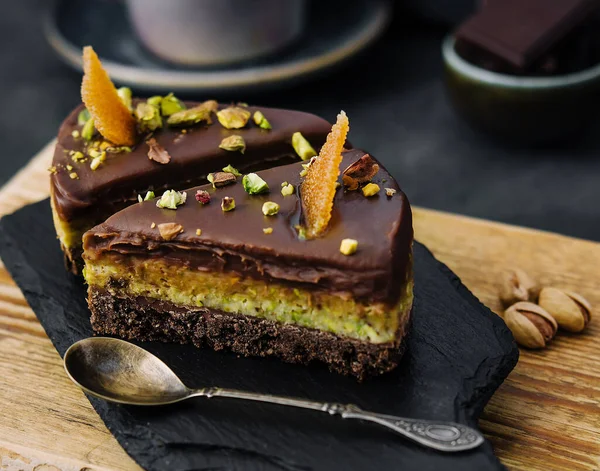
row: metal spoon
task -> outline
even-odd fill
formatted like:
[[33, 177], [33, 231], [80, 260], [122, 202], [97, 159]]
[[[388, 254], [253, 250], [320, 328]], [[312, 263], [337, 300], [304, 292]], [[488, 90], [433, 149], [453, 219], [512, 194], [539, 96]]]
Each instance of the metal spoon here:
[[64, 358], [65, 369], [71, 380], [89, 394], [108, 401], [125, 404], [150, 406], [170, 404], [197, 396], [208, 397], [223, 397], [263, 402], [321, 411], [347, 419], [356, 419], [374, 422], [426, 447], [446, 452], [462, 451], [478, 447], [484, 440], [482, 435], [474, 429], [458, 423], [418, 420], [393, 416], [365, 411], [354, 405], [316, 402], [297, 398], [277, 396], [213, 387], [191, 389], [185, 386], [182, 382], [166, 364], [149, 352], [129, 342], [112, 338], [95, 337], [85, 339], [75, 343], [67, 351]]

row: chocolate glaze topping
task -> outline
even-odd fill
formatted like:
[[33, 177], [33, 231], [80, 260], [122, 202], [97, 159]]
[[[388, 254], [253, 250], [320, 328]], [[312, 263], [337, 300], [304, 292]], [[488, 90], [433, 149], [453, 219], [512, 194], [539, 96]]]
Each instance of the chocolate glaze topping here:
[[[77, 124], [77, 115], [84, 108], [82, 104], [66, 118], [60, 128], [53, 163], [58, 172], [50, 177], [56, 209], [62, 219], [68, 221], [81, 217], [106, 216], [137, 200], [137, 195], [151, 189], [160, 190], [168, 188], [182, 189], [205, 182], [206, 173], [217, 171], [229, 163], [242, 171], [275, 166], [299, 160], [291, 145], [291, 137], [294, 132], [300, 131], [318, 151], [331, 128], [330, 123], [316, 115], [295, 111], [255, 107], [248, 108], [252, 113], [259, 109], [273, 126], [269, 131], [262, 130], [250, 120], [245, 129], [233, 130], [224, 129], [213, 114], [212, 125], [201, 124], [186, 128], [185, 135], [180, 129], [166, 127], [154, 133], [154, 138], [170, 153], [171, 161], [164, 165], [148, 159], [148, 145], [142, 140], [130, 153], [110, 154], [105, 164], [92, 172], [89, 162], [73, 162], [67, 151], [84, 151], [85, 141], [73, 138], [72, 131], [81, 129]], [[235, 134], [243, 136], [247, 146], [245, 153], [226, 151], [218, 148], [222, 138]], [[79, 179], [71, 179], [65, 165], [71, 165]], [[189, 108], [199, 103], [185, 102]]]
[[[312, 240], [300, 240], [294, 227], [300, 219], [301, 207], [298, 192], [302, 167], [300, 162], [257, 172], [269, 184], [270, 194], [250, 195], [245, 192], [239, 177], [235, 184], [216, 189], [206, 185], [187, 190], [187, 202], [176, 210], [156, 208], [156, 200], [135, 204], [117, 213], [84, 235], [84, 258], [92, 259], [106, 253], [129, 254], [156, 257], [194, 269], [218, 271], [294, 284], [350, 295], [357, 299], [395, 303], [400, 293], [400, 287], [408, 275], [413, 234], [411, 210], [407, 199], [393, 178], [382, 166], [372, 181], [382, 188], [378, 195], [366, 199], [360, 191], [345, 192], [341, 187], [336, 194], [332, 219], [325, 236]], [[158, 228], [150, 226], [168, 222], [179, 223], [185, 231], [170, 241], [161, 240]], [[358, 240], [358, 252], [346, 257], [338, 250], [344, 237]], [[344, 152], [342, 170], [363, 156], [364, 152], [356, 149]], [[263, 216], [261, 209], [264, 201], [273, 201], [281, 205], [277, 216]], [[211, 202], [204, 206], [195, 200], [196, 189], [207, 190], [211, 195]], [[236, 209], [224, 213], [219, 205], [224, 196], [235, 198]], [[294, 184], [297, 193], [284, 197], [280, 192], [283, 181]], [[384, 187], [397, 189], [397, 193], [391, 197], [385, 196]], [[262, 233], [265, 227], [273, 227], [271, 235]], [[196, 229], [201, 229], [201, 236], [196, 235]]]

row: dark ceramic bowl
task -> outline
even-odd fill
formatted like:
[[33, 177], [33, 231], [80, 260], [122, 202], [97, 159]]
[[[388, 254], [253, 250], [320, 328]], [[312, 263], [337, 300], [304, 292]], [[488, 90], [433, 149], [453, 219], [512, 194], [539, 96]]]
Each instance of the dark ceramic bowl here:
[[457, 54], [454, 47], [455, 41], [451, 34], [443, 42], [442, 50], [445, 68], [445, 80], [450, 99], [458, 113], [474, 127], [484, 131], [509, 143], [540, 145], [563, 142], [575, 136], [598, 118], [600, 109], [600, 64], [576, 73], [545, 77], [524, 77], [501, 74], [489, 71], [468, 62]]

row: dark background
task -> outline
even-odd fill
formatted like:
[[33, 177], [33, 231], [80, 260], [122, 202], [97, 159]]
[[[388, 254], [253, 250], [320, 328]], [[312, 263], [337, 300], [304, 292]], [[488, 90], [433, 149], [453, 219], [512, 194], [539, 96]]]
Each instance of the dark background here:
[[[594, 124], [588, 134], [562, 148], [531, 150], [494, 142], [472, 130], [455, 116], [445, 95], [443, 83], [440, 43], [449, 26], [417, 19], [397, 3], [395, 16], [387, 33], [375, 46], [342, 69], [315, 81], [281, 91], [252, 96], [223, 96], [223, 100], [238, 100], [270, 106], [295, 108], [316, 113], [332, 121], [341, 108], [348, 113], [351, 123], [350, 138], [355, 146], [364, 148], [381, 160], [396, 177], [413, 204], [596, 240], [600, 240], [600, 221], [597, 216], [600, 203], [600, 147], [597, 140], [599, 126]], [[62, 64], [44, 40], [40, 24], [40, 15], [48, 0], [21, 0], [17, 2], [5, 2], [0, 17], [0, 83], [2, 94], [0, 120], [0, 142], [3, 150], [0, 162], [0, 184], [5, 182], [55, 135], [61, 121], [79, 101], [80, 76]]]

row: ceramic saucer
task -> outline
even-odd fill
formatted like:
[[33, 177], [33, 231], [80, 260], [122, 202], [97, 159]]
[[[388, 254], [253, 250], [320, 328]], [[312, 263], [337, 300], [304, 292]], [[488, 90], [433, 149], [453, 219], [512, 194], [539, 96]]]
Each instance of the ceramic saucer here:
[[242, 91], [279, 87], [312, 77], [347, 60], [366, 48], [383, 32], [391, 14], [391, 3], [386, 0], [365, 0], [349, 1], [345, 0], [311, 1], [309, 10], [306, 33], [295, 45], [275, 56], [231, 66], [207, 68], [188, 68], [167, 63], [155, 57], [138, 42], [128, 20], [124, 4], [112, 0], [59, 0], [47, 12], [44, 24], [45, 35], [50, 44], [65, 63], [81, 71], [81, 50], [84, 45], [93, 45], [111, 76], [118, 84], [130, 86], [136, 90], [188, 93]]

